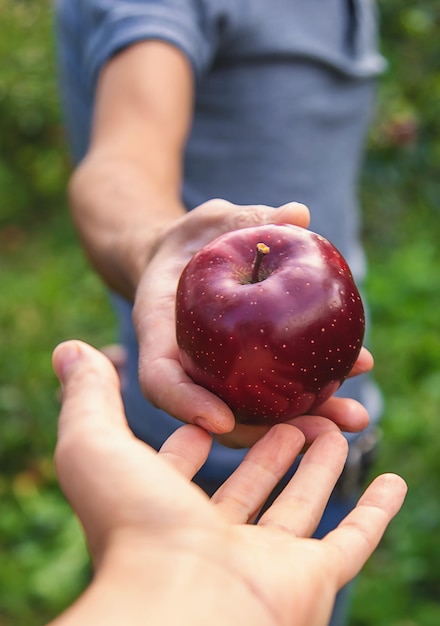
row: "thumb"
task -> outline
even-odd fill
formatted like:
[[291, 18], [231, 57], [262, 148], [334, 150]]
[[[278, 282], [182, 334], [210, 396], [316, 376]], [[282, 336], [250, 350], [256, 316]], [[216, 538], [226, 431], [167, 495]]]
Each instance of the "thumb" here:
[[62, 407], [59, 419], [59, 439], [74, 430], [107, 428], [111, 425], [120, 427], [126, 425], [126, 421], [120, 391], [119, 379], [116, 370], [109, 360], [100, 352], [87, 344], [76, 340], [71, 340], [58, 345], [54, 351], [52, 361], [54, 370], [60, 381], [62, 389]]
[[310, 220], [310, 213], [308, 208], [306, 205], [296, 202], [289, 202], [275, 209], [274, 213], [272, 215], [270, 221], [276, 224], [291, 224], [306, 228], [309, 226]]
[[[53, 354], [53, 366], [62, 386], [62, 406], [59, 419], [58, 438], [54, 458], [59, 483], [66, 497], [82, 524], [90, 551], [96, 564], [100, 560], [110, 532], [118, 523], [118, 514], [125, 511], [121, 503], [125, 493], [135, 481], [125, 480], [126, 472], [120, 471], [124, 463], [128, 464], [133, 455], [132, 444], [134, 438], [126, 423], [119, 388], [119, 379], [115, 369], [104, 355], [90, 346], [79, 341], [69, 341], [58, 345]], [[147, 458], [148, 450], [146, 445], [142, 450], [142, 459]]]

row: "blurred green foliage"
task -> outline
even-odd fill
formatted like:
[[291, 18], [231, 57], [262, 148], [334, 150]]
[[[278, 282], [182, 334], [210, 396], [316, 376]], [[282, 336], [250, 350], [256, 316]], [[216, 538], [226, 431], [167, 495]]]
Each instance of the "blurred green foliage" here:
[[64, 195], [64, 187], [62, 183], [65, 179], [67, 160], [63, 146], [62, 134], [55, 76], [55, 63], [51, 3], [47, 0], [0, 0], [0, 139], [1, 145], [0, 172], [1, 205], [0, 210], [0, 224], [8, 220], [21, 223], [29, 223], [48, 216], [56, 209]]
[[[58, 489], [52, 459], [59, 403], [57, 385], [50, 366], [51, 351], [58, 341], [74, 336], [98, 346], [114, 340], [114, 322], [103, 286], [89, 268], [81, 252], [67, 213], [65, 193], [69, 164], [65, 148], [57, 95], [51, 0], [0, 0], [0, 488], [0, 626], [35, 626], [49, 620], [78, 594], [90, 576], [87, 554], [78, 526]], [[382, 449], [375, 471], [397, 471], [407, 479], [410, 487], [407, 503], [360, 577], [354, 598], [352, 626], [437, 626], [440, 622], [440, 497], [439, 407], [440, 403], [440, 166], [440, 8], [438, 0], [422, 0], [415, 5], [399, 0], [379, 1], [382, 23], [382, 47], [390, 66], [380, 83], [378, 107], [369, 142], [361, 191], [365, 211], [364, 232], [371, 272], [366, 286], [372, 317], [371, 341], [376, 360], [376, 374], [385, 394]]]

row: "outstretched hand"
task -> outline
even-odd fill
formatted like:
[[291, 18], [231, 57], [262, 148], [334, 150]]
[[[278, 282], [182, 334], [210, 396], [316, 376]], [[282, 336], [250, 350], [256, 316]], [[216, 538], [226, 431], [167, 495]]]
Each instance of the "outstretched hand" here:
[[60, 485], [82, 524], [95, 566], [95, 577], [88, 590], [54, 625], [61, 626], [89, 623], [100, 624], [193, 623], [316, 626], [327, 624], [337, 591], [358, 573], [377, 545], [390, 520], [397, 513], [405, 497], [406, 487], [400, 476], [382, 474], [368, 488], [351, 514], [321, 541], [310, 539], [343, 467], [347, 452], [346, 440], [338, 431], [322, 432], [312, 443], [292, 479], [256, 525], [251, 524], [268, 496], [303, 448], [305, 435], [291, 424], [274, 425], [249, 452], [239, 467], [210, 500], [190, 481], [207, 458], [212, 437], [203, 429], [193, 425], [182, 426], [165, 443], [158, 453], [133, 436], [127, 425], [120, 396], [118, 375], [103, 354], [76, 340], [59, 345], [53, 356], [54, 368], [62, 384], [63, 398], [55, 460]]
[[[306, 206], [296, 203], [289, 203], [277, 209], [264, 206], [238, 206], [223, 200], [212, 200], [193, 210], [169, 227], [158, 244], [138, 287], [134, 306], [133, 317], [139, 345], [139, 380], [144, 394], [152, 403], [183, 422], [196, 424], [215, 434], [222, 443], [231, 447], [248, 447], [257, 441], [270, 427], [236, 425], [232, 411], [220, 398], [193, 382], [184, 371], [180, 363], [175, 333], [175, 296], [180, 275], [185, 265], [196, 252], [219, 235], [232, 230], [269, 223], [281, 224], [286, 223], [307, 227], [309, 223], [309, 212]], [[368, 415], [366, 409], [355, 400], [333, 397], [320, 406], [318, 419], [313, 420], [300, 418], [291, 422], [304, 429], [308, 440], [311, 427], [313, 435], [321, 423], [319, 416], [327, 418], [334, 423], [334, 428], [356, 433], [368, 425]], [[352, 372], [352, 376], [367, 372], [373, 367], [372, 355], [363, 347]], [[333, 425], [327, 424], [327, 429]]]

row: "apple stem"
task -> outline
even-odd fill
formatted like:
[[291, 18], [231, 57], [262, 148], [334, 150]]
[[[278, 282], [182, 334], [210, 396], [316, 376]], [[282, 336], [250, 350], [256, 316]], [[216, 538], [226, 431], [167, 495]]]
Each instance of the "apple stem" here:
[[258, 243], [256, 246], [256, 253], [254, 261], [251, 279], [251, 284], [256, 283], [261, 281], [259, 274], [262, 260], [270, 251], [270, 247], [263, 243]]

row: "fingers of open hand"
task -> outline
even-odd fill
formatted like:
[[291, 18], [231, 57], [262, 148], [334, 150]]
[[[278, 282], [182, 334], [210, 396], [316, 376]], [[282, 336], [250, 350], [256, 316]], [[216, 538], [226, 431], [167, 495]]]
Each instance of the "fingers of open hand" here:
[[304, 456], [296, 472], [293, 477], [268, 510], [263, 514], [259, 523], [261, 526], [280, 528], [299, 537], [309, 537], [316, 529], [332, 491], [342, 471], [347, 457], [348, 445], [346, 440], [338, 431], [329, 431], [319, 436], [312, 444]]
[[231, 476], [217, 491], [212, 498], [212, 502], [217, 505], [223, 516], [232, 523], [247, 523], [256, 515], [272, 491], [291, 466], [300, 452], [304, 444], [304, 437], [298, 429], [286, 424], [280, 424], [270, 429], [249, 451], [240, 465]]
[[208, 456], [211, 447], [212, 439], [208, 432], [196, 426], [190, 425], [185, 425], [176, 430], [164, 443], [158, 452], [159, 456], [178, 471], [183, 476], [191, 481], [195, 475], [204, 464]]
[[340, 432], [340, 430], [336, 424], [330, 419], [319, 415], [304, 415], [291, 419], [288, 423], [299, 429], [303, 434], [305, 438], [305, 442], [306, 446], [310, 446], [319, 436], [326, 432]]
[[407, 491], [406, 483], [401, 477], [394, 474], [383, 474], [375, 479], [360, 499], [356, 507], [339, 525], [336, 529], [328, 534], [323, 540], [328, 545], [335, 549], [335, 564], [337, 558], [340, 572], [339, 588], [343, 586], [357, 574], [371, 555], [381, 539], [389, 523], [401, 508]]
[[[230, 432], [220, 435], [216, 435], [215, 439], [223, 445], [233, 448], [247, 448], [252, 446], [266, 434], [272, 427], [264, 425], [249, 425], [236, 423], [234, 429]], [[305, 440], [305, 445], [309, 446], [317, 437], [325, 432], [332, 431], [340, 432], [340, 429], [333, 420], [321, 415], [303, 415], [284, 422], [295, 427], [303, 433]], [[329, 410], [330, 415], [332, 415], [331, 411]]]

